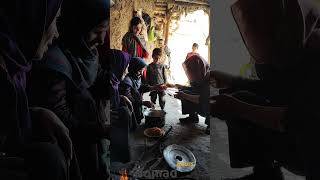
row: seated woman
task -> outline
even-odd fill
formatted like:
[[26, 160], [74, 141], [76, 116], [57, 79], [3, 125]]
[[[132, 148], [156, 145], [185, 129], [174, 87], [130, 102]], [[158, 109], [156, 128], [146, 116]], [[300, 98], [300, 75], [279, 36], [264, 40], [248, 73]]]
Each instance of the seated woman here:
[[[103, 104], [104, 99], [107, 94], [107, 83], [97, 81], [100, 72], [97, 53], [96, 46], [103, 43], [108, 25], [109, 1], [105, 0], [79, 0], [76, 4], [70, 0], [65, 0], [62, 6], [62, 12], [61, 23], [59, 29], [61, 35], [58, 42], [54, 46], [50, 48], [42, 63], [35, 63], [35, 67], [30, 75], [30, 82], [32, 85], [29, 89], [29, 95], [32, 104], [50, 109], [56, 113], [70, 130], [75, 152], [78, 159], [82, 175], [84, 179], [104, 179], [108, 174], [106, 171], [106, 165], [101, 158], [101, 141], [109, 136], [109, 127], [106, 122], [107, 120]], [[96, 92], [95, 86], [106, 87], [104, 96]]]
[[16, 0], [9, 3], [1, 3], [0, 28], [0, 100], [0, 113], [1, 117], [0, 136], [1, 143], [0, 176], [1, 180], [21, 179], [22, 176], [26, 179], [40, 179], [55, 180], [82, 179], [74, 173], [75, 168], [68, 167], [76, 167], [72, 157], [72, 143], [69, 136], [69, 131], [63, 124], [59, 118], [50, 110], [38, 107], [32, 107], [28, 104], [28, 100], [26, 94], [26, 86], [29, 86], [26, 81], [26, 74], [31, 68], [31, 59], [40, 60], [46, 52], [48, 47], [54, 39], [59, 36], [56, 25], [56, 21], [60, 13], [60, 6], [63, 0], [35, 0], [31, 3], [28, 1]]
[[130, 59], [130, 55], [127, 53], [120, 50], [112, 49], [111, 48], [109, 56], [110, 57], [111, 73], [110, 88], [111, 106], [111, 132], [110, 136], [111, 140], [111, 162], [121, 162], [125, 163], [130, 161], [129, 140], [129, 130], [132, 126], [132, 111], [133, 111], [131, 102], [128, 98], [119, 94], [119, 84], [125, 77], [128, 72], [128, 70]]
[[184, 62], [183, 65], [184, 69], [189, 80], [191, 86], [189, 87], [178, 85], [177, 86], [180, 90], [175, 96], [176, 98], [181, 99], [182, 105], [182, 114], [189, 114], [189, 117], [179, 119], [181, 123], [189, 122], [196, 123], [199, 121], [198, 116], [198, 112], [202, 116], [206, 117], [205, 123], [208, 125], [206, 131], [208, 135], [210, 132], [210, 125], [209, 102], [210, 93], [209, 82], [209, 65], [202, 57], [197, 55], [193, 55]]
[[128, 75], [123, 80], [120, 85], [120, 94], [121, 94], [127, 97], [132, 102], [134, 115], [135, 120], [133, 120], [133, 128], [134, 130], [144, 117], [142, 111], [142, 105], [143, 105], [149, 108], [154, 108], [154, 104], [150, 101], [143, 101], [142, 94], [153, 90], [159, 90], [164, 88], [164, 86], [162, 85], [151, 86], [143, 84], [142, 85], [141, 78], [144, 69], [146, 66], [146, 64], [143, 59], [136, 57], [135, 57], [131, 59], [130, 64], [128, 69], [129, 71]]

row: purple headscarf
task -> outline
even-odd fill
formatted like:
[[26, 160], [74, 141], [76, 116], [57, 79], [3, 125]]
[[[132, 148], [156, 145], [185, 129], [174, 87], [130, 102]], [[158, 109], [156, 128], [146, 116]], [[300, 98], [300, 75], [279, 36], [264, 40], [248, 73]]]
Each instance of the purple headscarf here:
[[[5, 27], [0, 27], [0, 32], [9, 36], [9, 39], [16, 43], [16, 47], [9, 47], [12, 48], [20, 49], [26, 61], [30, 62], [34, 56], [37, 50], [43, 34], [46, 29], [48, 28], [55, 17], [58, 10], [63, 0], [13, 0], [4, 5], [5, 6], [1, 9], [5, 12], [0, 16], [0, 21], [7, 21], [4, 23]], [[26, 62], [16, 62], [24, 66]], [[3, 45], [3, 42], [0, 43]]]
[[[5, 69], [8, 73], [8, 78], [11, 84], [4, 82], [7, 85], [1, 85], [1, 92], [7, 92], [6, 89], [14, 88], [15, 92], [11, 94], [2, 94], [2, 96], [13, 98], [16, 99], [5, 99], [11, 102], [17, 102], [9, 107], [10, 111], [7, 115], [11, 117], [6, 118], [8, 123], [2, 122], [9, 126], [8, 130], [14, 137], [9, 138], [15, 143], [24, 141], [31, 131], [31, 122], [28, 107], [27, 97], [25, 92], [26, 84], [26, 74], [31, 68], [31, 59], [35, 56], [43, 35], [54, 19], [63, 0], [14, 0], [1, 4], [3, 5], [0, 9], [0, 53], [4, 61]], [[6, 117], [6, 114], [2, 115]], [[15, 113], [14, 115], [10, 113]]]
[[120, 50], [112, 49], [110, 50], [111, 66], [111, 74], [112, 72], [111, 78], [111, 82], [113, 94], [112, 93], [113, 97], [112, 102], [114, 107], [118, 107], [120, 102], [119, 95], [118, 87], [119, 85], [124, 72], [128, 65], [130, 61], [130, 55], [127, 53]]

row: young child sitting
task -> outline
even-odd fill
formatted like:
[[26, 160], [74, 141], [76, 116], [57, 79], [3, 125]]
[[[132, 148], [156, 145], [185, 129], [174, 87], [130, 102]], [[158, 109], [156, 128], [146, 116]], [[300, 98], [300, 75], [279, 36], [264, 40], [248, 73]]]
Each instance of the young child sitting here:
[[[153, 62], [149, 64], [147, 68], [147, 72], [146, 83], [151, 86], [162, 84], [165, 84], [167, 81], [167, 79], [165, 71], [165, 67], [164, 65], [160, 63], [160, 61], [162, 54], [162, 50], [159, 48], [155, 48], [152, 54]], [[162, 110], [163, 110], [165, 106], [165, 102], [164, 95], [165, 97], [165, 93], [162, 89], [162, 91], [154, 91], [150, 92], [151, 100], [155, 105], [156, 103], [157, 96], [159, 96], [159, 104]]]

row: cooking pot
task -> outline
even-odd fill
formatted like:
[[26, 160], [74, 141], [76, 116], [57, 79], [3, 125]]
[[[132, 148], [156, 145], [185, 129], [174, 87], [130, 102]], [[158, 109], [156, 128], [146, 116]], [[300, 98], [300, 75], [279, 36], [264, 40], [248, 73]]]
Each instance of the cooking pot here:
[[144, 111], [145, 121], [145, 128], [149, 128], [156, 127], [162, 128], [165, 124], [165, 112], [161, 110], [151, 109], [147, 109]]

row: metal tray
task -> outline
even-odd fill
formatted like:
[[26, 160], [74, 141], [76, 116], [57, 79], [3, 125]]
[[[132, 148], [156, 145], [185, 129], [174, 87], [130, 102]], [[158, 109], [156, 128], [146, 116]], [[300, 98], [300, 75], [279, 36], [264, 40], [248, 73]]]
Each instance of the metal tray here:
[[163, 155], [166, 161], [170, 167], [178, 171], [179, 172], [190, 172], [195, 168], [196, 164], [196, 159], [193, 153], [188, 149], [183, 146], [175, 144], [173, 144], [166, 147], [163, 152]]

